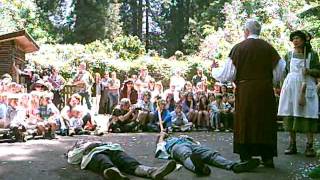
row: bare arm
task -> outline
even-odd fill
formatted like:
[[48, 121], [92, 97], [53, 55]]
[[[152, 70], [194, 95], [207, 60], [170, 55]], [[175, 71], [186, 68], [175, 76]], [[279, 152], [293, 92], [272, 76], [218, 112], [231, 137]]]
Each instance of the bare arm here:
[[160, 132], [159, 137], [158, 143], [160, 143], [164, 142], [165, 137], [166, 133], [164, 132]]
[[133, 111], [131, 108], [130, 111], [124, 115], [123, 116], [119, 116], [118, 119], [121, 121], [125, 121], [126, 120], [132, 115]]

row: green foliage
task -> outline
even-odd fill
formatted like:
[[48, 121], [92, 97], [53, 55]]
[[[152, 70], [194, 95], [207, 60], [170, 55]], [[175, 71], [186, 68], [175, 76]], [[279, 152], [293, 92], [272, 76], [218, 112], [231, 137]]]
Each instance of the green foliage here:
[[[291, 48], [291, 44], [289, 41], [289, 33], [297, 29], [318, 30], [318, 24], [316, 19], [311, 19], [303, 21], [297, 17], [297, 11], [303, 8], [303, 2], [294, 2], [287, 0], [265, 0], [257, 1], [249, 0], [245, 1], [233, 0], [229, 3], [225, 3], [223, 10], [225, 19], [223, 27], [214, 30], [208, 26], [209, 27], [207, 31], [211, 33], [205, 37], [199, 48], [200, 50], [199, 55], [205, 59], [211, 59], [224, 60], [227, 56], [232, 47], [243, 39], [243, 28], [245, 20], [249, 18], [254, 18], [258, 20], [262, 23], [262, 27], [261, 38], [272, 44], [282, 56]], [[316, 37], [312, 42], [315, 48], [318, 48], [319, 42]]]
[[201, 28], [202, 27], [198, 26], [197, 22], [192, 19], [190, 19], [189, 22], [189, 30], [188, 34], [185, 35], [183, 41], [182, 39], [184, 49], [185, 49], [186, 54], [195, 54], [199, 49], [200, 44], [203, 37], [203, 36], [201, 33]]
[[107, 38], [112, 39], [121, 33], [120, 25], [118, 15], [118, 6], [108, 1], [100, 1], [84, 0], [82, 1], [74, 1], [74, 11], [71, 13], [75, 16], [73, 34], [66, 40], [69, 42], [76, 42], [84, 44], [92, 42], [96, 40], [101, 40]]
[[320, 48], [320, 7], [320, 2], [318, 1], [311, 4], [313, 6], [308, 9], [300, 13], [299, 16], [301, 19], [302, 24], [303, 24], [305, 29], [309, 31], [312, 35], [313, 36], [313, 40], [311, 42], [314, 49], [318, 52], [319, 52]]
[[309, 172], [308, 176], [313, 179], [319, 179], [320, 177], [320, 166], [318, 166], [316, 167]]
[[40, 22], [38, 14], [36, 13], [37, 9], [36, 4], [32, 1], [8, 0], [4, 0], [0, 2], [0, 19], [1, 17], [0, 26], [0, 34], [11, 33], [9, 32], [17, 31], [22, 29], [26, 29], [36, 40], [40, 42], [45, 42], [53, 39], [52, 38], [45, 29]]
[[225, 15], [223, 12], [224, 4], [231, 1], [229, 0], [213, 0], [205, 1], [197, 0], [193, 2], [193, 6], [191, 18], [190, 17], [189, 22], [188, 33], [184, 37], [183, 42], [183, 46], [185, 50], [186, 54], [193, 54], [198, 51], [202, 41], [206, 36], [214, 32], [224, 25], [225, 21]]
[[[41, 43], [76, 43], [72, 45], [51, 45], [43, 44], [39, 53], [31, 56], [31, 60], [56, 64], [64, 69], [65, 76], [70, 76], [76, 70], [72, 67], [83, 61], [87, 61], [91, 66], [93, 71], [103, 72], [106, 68], [119, 72], [122, 76], [138, 71], [143, 64], [148, 66], [155, 73], [159, 73], [156, 77], [163, 77], [166, 82], [173, 68], [180, 67], [193, 74], [198, 62], [212, 62], [213, 59], [224, 60], [232, 47], [243, 39], [243, 24], [247, 18], [256, 18], [263, 24], [261, 37], [272, 44], [282, 55], [292, 47], [288, 37], [291, 31], [299, 29], [305, 29], [311, 32], [315, 37], [311, 42], [315, 50], [320, 50], [320, 26], [319, 1], [313, 0], [294, 1], [288, 0], [206, 0], [152, 0], [148, 6], [145, 0], [123, 0], [119, 1], [103, 0], [69, 0], [1, 0], [0, 5], [0, 34], [11, 32], [24, 28], [28, 30], [35, 40]], [[145, 42], [149, 42], [148, 49], [155, 49], [150, 52], [153, 57], [146, 56]], [[168, 60], [160, 58], [156, 54], [169, 57], [175, 55]], [[148, 16], [149, 30], [146, 29], [146, 16]]]
[[[53, 65], [60, 69], [63, 76], [67, 79], [71, 78], [76, 73], [76, 69], [80, 62], [86, 62], [89, 68], [92, 73], [98, 72], [102, 74], [106, 70], [117, 72], [119, 79], [124, 80], [128, 76], [135, 74], [138, 74], [141, 67], [147, 67], [151, 75], [157, 80], [161, 80], [165, 86], [169, 86], [170, 77], [176, 69], [180, 69], [187, 79], [191, 80], [192, 76], [196, 73], [196, 69], [199, 65], [205, 69], [205, 74], [210, 78], [209, 69], [211, 61], [204, 61], [200, 58], [196, 56], [190, 56], [186, 57], [182, 54], [178, 52], [179, 60], [169, 59], [165, 59], [155, 55], [156, 56], [141, 55], [129, 61], [117, 57], [117, 52], [121, 52], [124, 50], [119, 48], [116, 52], [111, 49], [112, 45], [109, 41], [96, 41], [86, 45], [76, 44], [72, 45], [68, 44], [45, 45], [41, 45], [40, 51], [28, 55], [27, 58], [29, 62], [36, 62], [44, 66]], [[135, 37], [129, 37], [136, 39]]]
[[131, 60], [135, 59], [139, 56], [145, 53], [143, 45], [137, 36], [120, 36], [114, 39], [113, 49], [119, 54], [119, 58], [126, 60]]

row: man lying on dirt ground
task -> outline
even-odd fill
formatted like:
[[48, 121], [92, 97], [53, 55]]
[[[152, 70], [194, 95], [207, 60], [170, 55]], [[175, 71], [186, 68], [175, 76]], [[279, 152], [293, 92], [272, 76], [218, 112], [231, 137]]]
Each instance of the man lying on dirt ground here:
[[129, 180], [129, 178], [120, 172], [122, 171], [126, 173], [134, 175], [158, 180], [162, 179], [176, 168], [176, 164], [175, 161], [169, 161], [164, 165], [158, 168], [143, 165], [135, 159], [126, 154], [120, 145], [115, 143], [107, 142], [96, 141], [92, 141], [79, 140], [75, 144], [67, 153], [68, 163], [73, 164], [80, 164], [82, 169], [87, 169], [103, 175], [104, 178], [108, 180]]
[[171, 136], [161, 131], [157, 144], [156, 152], [155, 157], [163, 159], [167, 159], [171, 158], [182, 164], [184, 167], [200, 176], [210, 176], [211, 171], [208, 165], [210, 165], [227, 170], [231, 170], [235, 173], [247, 172], [252, 170], [259, 165], [259, 160], [254, 159], [249, 161], [243, 162], [236, 162], [226, 159], [222, 156], [216, 151], [213, 151], [208, 148], [201, 145], [190, 137], [183, 135], [177, 137]]

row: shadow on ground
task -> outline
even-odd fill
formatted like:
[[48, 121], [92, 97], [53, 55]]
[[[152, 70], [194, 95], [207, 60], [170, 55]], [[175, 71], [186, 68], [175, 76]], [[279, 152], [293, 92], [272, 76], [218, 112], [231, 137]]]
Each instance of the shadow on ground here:
[[[90, 139], [95, 140], [100, 139], [106, 141], [117, 142], [123, 146], [127, 153], [135, 157], [141, 162], [153, 166], [159, 166], [166, 161], [160, 160], [154, 158], [154, 153], [156, 134], [148, 133], [142, 133], [138, 134], [108, 134], [100, 137], [91, 136], [60, 137], [55, 140], [32, 140], [25, 143], [0, 143], [0, 180], [60, 180], [95, 180], [103, 179], [101, 176], [89, 171], [82, 170], [77, 166], [67, 164], [64, 154], [72, 145], [77, 139]], [[317, 158], [307, 158], [300, 152], [298, 155], [288, 156], [282, 154], [287, 145], [287, 134], [283, 132], [279, 132], [278, 137], [278, 156], [275, 160], [276, 169], [269, 169], [262, 167], [257, 168], [254, 172], [238, 174], [213, 167], [211, 168], [212, 172], [210, 177], [198, 177], [183, 168], [176, 171], [166, 178], [169, 180], [184, 180], [201, 179], [205, 180], [210, 179], [237, 180], [241, 179], [246, 180], [258, 180], [297, 179], [307, 179], [306, 174], [308, 169], [320, 163]], [[234, 160], [238, 160], [238, 156], [232, 152], [232, 133], [200, 132], [193, 132], [188, 134], [210, 148], [218, 150], [224, 157]], [[298, 151], [303, 152], [305, 144], [305, 137], [301, 135], [298, 138]], [[143, 179], [138, 177], [130, 176], [131, 179]]]

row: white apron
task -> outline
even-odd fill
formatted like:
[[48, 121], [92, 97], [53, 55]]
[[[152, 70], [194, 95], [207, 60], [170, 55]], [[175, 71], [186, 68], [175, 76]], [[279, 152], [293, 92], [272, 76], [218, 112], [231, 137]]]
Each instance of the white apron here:
[[[304, 59], [293, 58], [293, 55], [291, 55], [290, 66], [290, 71], [286, 77], [283, 84], [281, 91], [278, 110], [278, 116], [291, 116], [298, 117], [311, 118], [318, 119], [318, 98], [315, 78], [308, 76], [305, 77], [306, 85], [307, 85], [305, 94], [306, 98], [306, 103], [303, 107], [299, 105], [299, 99], [301, 91], [302, 84], [304, 80], [304, 77], [302, 71], [304, 68]], [[310, 53], [306, 61], [306, 67], [310, 69]]]

